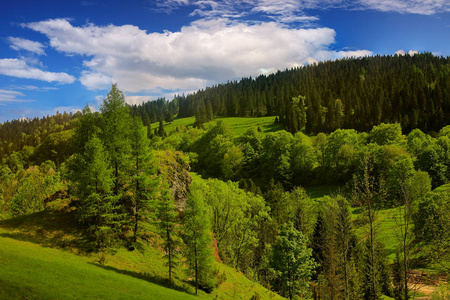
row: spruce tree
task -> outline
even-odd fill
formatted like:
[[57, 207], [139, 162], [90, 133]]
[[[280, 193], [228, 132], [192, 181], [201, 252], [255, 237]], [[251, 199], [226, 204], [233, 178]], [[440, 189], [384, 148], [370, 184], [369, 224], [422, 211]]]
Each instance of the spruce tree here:
[[194, 275], [195, 281], [196, 295], [200, 286], [211, 288], [208, 283], [210, 283], [213, 269], [212, 237], [210, 231], [209, 217], [205, 203], [202, 194], [200, 190], [194, 190], [190, 195], [186, 203], [184, 222], [184, 231], [183, 238], [184, 242], [187, 247], [186, 252], [186, 256], [188, 268], [187, 270], [189, 274]]
[[149, 147], [149, 141], [146, 136], [147, 134], [147, 128], [142, 123], [140, 117], [133, 118], [133, 124], [130, 137], [131, 149], [131, 161], [132, 163], [130, 171], [131, 178], [130, 181], [131, 203], [131, 223], [133, 230], [133, 241], [136, 243], [141, 223], [147, 218], [148, 218], [153, 206], [159, 183], [159, 179], [156, 175], [156, 169], [152, 153]]
[[337, 196], [337, 203], [336, 220], [335, 229], [337, 244], [337, 250], [340, 255], [340, 270], [343, 278], [343, 298], [346, 300], [350, 300], [350, 294], [351, 266], [350, 262], [351, 256], [351, 244], [352, 238], [354, 234], [353, 229], [351, 218], [351, 213], [348, 206], [346, 199], [341, 196]]
[[116, 84], [113, 84], [109, 92], [101, 105], [102, 121], [102, 139], [109, 156], [114, 173], [114, 195], [119, 195], [121, 189], [126, 183], [130, 162], [129, 158], [131, 149], [129, 139], [130, 134], [131, 118], [128, 107], [125, 101], [125, 97], [122, 91], [118, 89]]
[[117, 232], [123, 219], [123, 215], [120, 214], [120, 206], [117, 202], [118, 198], [112, 195], [113, 179], [112, 169], [109, 166], [109, 162], [102, 143], [100, 139], [94, 135], [86, 144], [84, 152], [76, 154], [74, 158], [69, 164], [71, 171], [71, 178], [74, 183], [76, 188], [75, 192], [79, 200], [78, 205], [77, 217], [80, 222], [85, 223], [89, 226], [89, 230], [96, 239], [96, 246], [100, 251], [113, 243], [117, 236]]
[[167, 135], [164, 128], [163, 120], [161, 119], [159, 122], [159, 126], [157, 131], [155, 128], [155, 134], [160, 137], [163, 138], [167, 136]]
[[178, 236], [179, 232], [178, 223], [178, 212], [175, 210], [177, 209], [170, 193], [170, 190], [166, 187], [161, 188], [161, 197], [157, 207], [158, 227], [160, 235], [164, 243], [162, 243], [167, 261], [166, 265], [168, 269], [169, 280], [170, 284], [173, 284], [172, 275], [177, 266], [177, 249], [179, 245], [179, 240]]

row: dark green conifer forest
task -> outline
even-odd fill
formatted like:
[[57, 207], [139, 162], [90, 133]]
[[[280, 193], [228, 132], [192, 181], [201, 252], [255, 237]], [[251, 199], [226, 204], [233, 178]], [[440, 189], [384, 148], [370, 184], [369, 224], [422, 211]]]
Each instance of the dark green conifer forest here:
[[[92, 112], [88, 106], [76, 114], [63, 113], [30, 120], [14, 120], [0, 124], [0, 221], [51, 209], [63, 202], [82, 229], [83, 250], [89, 253], [113, 254], [120, 249], [139, 252], [143, 245], [150, 245], [162, 253], [167, 269], [168, 287], [183, 272], [188, 275], [196, 293], [201, 290], [211, 293], [227, 280], [216, 270], [219, 262], [238, 270], [251, 280], [289, 299], [413, 299], [419, 295], [417, 274], [426, 272], [448, 277], [450, 266], [450, 59], [425, 53], [413, 56], [380, 56], [330, 61], [213, 86], [189, 95], [175, 95], [173, 100], [160, 99], [133, 106], [126, 105], [124, 93], [113, 84], [98, 112]], [[266, 132], [254, 125], [239, 134], [219, 118], [244, 117], [256, 119], [263, 116], [273, 116], [273, 123], [282, 124], [283, 130]], [[169, 130], [167, 126], [175, 120], [195, 116], [193, 124]]]

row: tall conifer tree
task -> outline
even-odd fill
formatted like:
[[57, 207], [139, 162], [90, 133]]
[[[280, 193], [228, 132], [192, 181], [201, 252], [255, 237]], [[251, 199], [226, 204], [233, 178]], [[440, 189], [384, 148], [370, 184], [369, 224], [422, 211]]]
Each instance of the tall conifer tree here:
[[161, 188], [161, 197], [157, 208], [158, 226], [161, 238], [163, 239], [163, 246], [165, 254], [167, 261], [166, 265], [168, 268], [169, 281], [171, 285], [173, 282], [172, 277], [174, 270], [177, 266], [177, 260], [178, 256], [176, 251], [179, 244], [179, 240], [178, 235], [179, 231], [178, 224], [178, 212], [176, 211], [176, 207], [171, 195], [170, 194], [170, 190], [166, 187]]
[[97, 248], [101, 250], [105, 247], [109, 246], [116, 236], [115, 232], [120, 226], [121, 217], [118, 213], [119, 209], [116, 197], [112, 196], [113, 177], [112, 170], [109, 166], [109, 162], [102, 143], [100, 139], [94, 135], [85, 145], [83, 153], [78, 153], [70, 163], [72, 181], [76, 184], [76, 195], [79, 197], [78, 218], [81, 222], [88, 224], [91, 232], [96, 238]]
[[156, 175], [156, 170], [152, 153], [149, 147], [149, 141], [147, 137], [147, 128], [142, 123], [140, 117], [133, 118], [133, 124], [130, 137], [131, 149], [131, 162], [132, 164], [130, 170], [131, 180], [130, 184], [131, 200], [130, 204], [132, 221], [131, 222], [133, 230], [133, 241], [136, 242], [141, 224], [144, 219], [149, 217], [157, 190], [159, 183], [159, 179]]
[[199, 285], [206, 286], [210, 280], [212, 271], [212, 239], [210, 229], [209, 218], [202, 194], [199, 190], [194, 190], [188, 199], [186, 205], [184, 221], [184, 232], [183, 239], [187, 247], [186, 255], [189, 273], [194, 275], [195, 279], [196, 295], [198, 290]]
[[130, 164], [130, 160], [129, 158], [131, 149], [129, 139], [130, 134], [131, 118], [128, 107], [126, 104], [123, 92], [118, 89], [116, 84], [113, 84], [109, 92], [101, 105], [102, 119], [102, 127], [103, 131], [102, 138], [109, 156], [114, 173], [114, 194], [119, 196], [119, 191], [125, 183]]

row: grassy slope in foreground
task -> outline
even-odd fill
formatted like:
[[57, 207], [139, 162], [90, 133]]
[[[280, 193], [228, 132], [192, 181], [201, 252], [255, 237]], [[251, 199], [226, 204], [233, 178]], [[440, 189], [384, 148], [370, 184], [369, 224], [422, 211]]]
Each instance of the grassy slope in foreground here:
[[90, 259], [54, 249], [45, 248], [33, 243], [18, 241], [7, 237], [8, 233], [0, 228], [0, 299], [14, 299], [18, 298], [35, 299], [134, 299], [196, 299], [188, 294], [169, 289], [148, 281], [115, 272], [94, 264]]
[[[161, 251], [144, 242], [138, 250], [131, 251], [121, 248], [113, 254], [106, 254], [105, 266], [98, 266], [99, 254], [86, 254], [83, 245], [83, 229], [78, 226], [71, 210], [56, 204], [43, 211], [6, 220], [0, 221], [0, 299], [119, 299], [188, 299], [193, 297], [194, 288], [184, 270], [185, 266], [181, 265], [176, 272], [175, 287], [178, 291], [169, 288], [167, 281], [167, 269]], [[204, 298], [233, 299], [248, 299], [257, 293], [262, 299], [282, 299], [278, 295], [249, 280], [242, 273], [217, 262], [218, 271], [223, 281], [210, 295], [199, 290], [199, 297]]]

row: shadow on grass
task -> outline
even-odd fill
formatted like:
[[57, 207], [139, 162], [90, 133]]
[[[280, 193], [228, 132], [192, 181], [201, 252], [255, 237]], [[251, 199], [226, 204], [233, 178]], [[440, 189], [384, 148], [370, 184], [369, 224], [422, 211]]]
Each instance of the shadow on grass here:
[[0, 236], [38, 244], [44, 247], [55, 248], [68, 248], [77, 250], [85, 253], [90, 252], [89, 242], [84, 235], [85, 229], [77, 223], [73, 212], [62, 211], [47, 209], [46, 210], [5, 220], [0, 221], [0, 227], [10, 232], [0, 234]]
[[306, 192], [311, 199], [315, 199], [320, 198], [326, 196], [330, 196], [337, 192], [339, 190], [339, 186], [337, 185], [319, 185], [315, 186], [305, 187]]
[[279, 131], [283, 129], [283, 125], [281, 124], [272, 124], [264, 126], [263, 131], [266, 133]]
[[356, 215], [360, 215], [363, 211], [364, 210], [360, 207], [356, 207], [355, 210], [354, 208], [352, 214]]
[[[188, 286], [180, 286], [171, 284], [168, 279], [155, 276], [149, 274], [145, 274], [131, 271], [127, 270], [118, 269], [114, 267], [110, 266], [100, 265], [102, 264], [90, 262], [89, 264], [96, 266], [109, 271], [113, 271], [119, 274], [130, 276], [135, 278], [149, 282], [167, 288], [194, 295], [194, 294], [190, 292]], [[186, 285], [190, 283], [182, 282]]]

